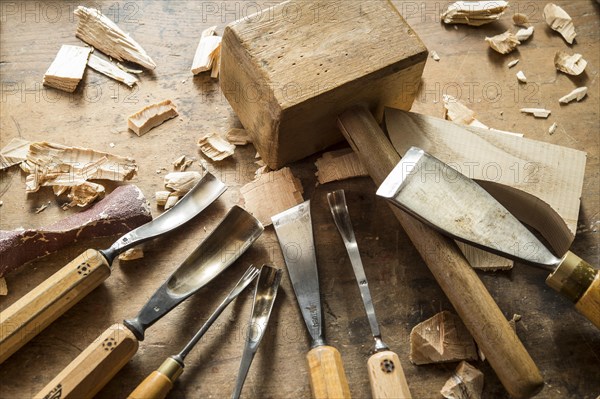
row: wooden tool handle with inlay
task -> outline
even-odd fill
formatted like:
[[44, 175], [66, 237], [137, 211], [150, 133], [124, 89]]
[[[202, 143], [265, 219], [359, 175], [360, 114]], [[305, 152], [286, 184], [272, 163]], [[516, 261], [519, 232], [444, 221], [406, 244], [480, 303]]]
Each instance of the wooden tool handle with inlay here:
[[101, 253], [92, 249], [88, 249], [5, 310], [0, 313], [0, 364], [94, 289], [100, 285], [111, 273], [110, 265]]
[[[454, 242], [392, 205], [392, 211], [398, 220], [468, 329], [483, 352], [505, 388], [513, 398], [529, 398], [536, 394], [543, 386], [543, 379], [537, 367], [519, 339], [509, 325], [505, 317], [475, 272], [470, 266]], [[349, 109], [338, 117], [338, 126], [366, 168], [376, 184], [380, 184], [401, 159], [367, 108], [362, 106], [357, 106]]]
[[600, 328], [600, 272], [572, 252], [568, 251], [563, 257], [561, 263], [551, 275], [547, 278], [546, 283], [551, 287], [573, 301], [577, 310], [587, 318], [598, 328]]
[[404, 372], [397, 354], [391, 351], [382, 351], [374, 354], [370, 357], [367, 363], [371, 390], [373, 399], [412, 399]]
[[351, 396], [340, 353], [336, 348], [329, 346], [323, 345], [314, 348], [309, 351], [307, 355], [307, 359], [309, 366], [311, 387], [314, 399], [349, 399]]
[[91, 398], [104, 387], [121, 368], [131, 359], [138, 349], [138, 341], [130, 330], [123, 325], [118, 323], [110, 327], [101, 335], [39, 392], [35, 395], [35, 399], [53, 398], [52, 393], [61, 392], [56, 398], [67, 399], [65, 398], [80, 399]]

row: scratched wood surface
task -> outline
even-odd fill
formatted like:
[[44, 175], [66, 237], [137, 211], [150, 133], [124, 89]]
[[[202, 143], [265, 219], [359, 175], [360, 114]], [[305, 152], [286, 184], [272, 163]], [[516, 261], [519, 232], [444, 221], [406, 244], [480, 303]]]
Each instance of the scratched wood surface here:
[[[41, 87], [42, 76], [62, 44], [81, 44], [74, 36], [76, 22], [71, 13], [78, 2], [0, 2], [1, 146], [14, 137], [84, 146], [134, 157], [140, 166], [136, 182], [152, 203], [153, 214], [159, 214], [151, 195], [161, 187], [164, 174], [155, 173], [183, 153], [200, 159], [230, 187], [223, 197], [183, 229], [147, 245], [145, 259], [116, 265], [110, 279], [0, 366], [0, 398], [26, 398], [36, 393], [109, 325], [136, 314], [148, 297], [220, 220], [232, 204], [242, 204], [239, 187], [251, 180], [256, 167], [252, 146], [238, 148], [233, 158], [214, 165], [197, 153], [196, 142], [202, 134], [240, 125], [214, 81], [206, 76], [191, 77], [189, 69], [201, 30], [215, 24], [221, 33], [225, 24], [266, 6], [269, 2], [143, 1], [94, 3], [140, 43], [159, 64], [154, 72], [142, 74], [140, 86], [133, 91], [88, 69], [76, 93], [68, 94]], [[578, 233], [572, 249], [594, 265], [600, 264], [599, 122], [600, 8], [595, 1], [558, 2], [573, 16], [578, 35], [572, 47], [542, 22], [542, 2], [511, 2], [511, 9], [497, 22], [480, 28], [443, 26], [437, 19], [444, 2], [394, 2], [428, 47], [441, 55], [438, 63], [429, 58], [414, 111], [442, 117], [441, 95], [453, 94], [474, 109], [482, 122], [494, 128], [521, 132], [529, 137], [589, 152]], [[414, 398], [439, 398], [439, 390], [457, 365], [414, 366], [408, 362], [408, 337], [412, 326], [439, 311], [452, 308], [383, 201], [374, 198], [375, 185], [366, 177], [316, 186], [314, 157], [291, 166], [305, 188], [304, 198], [311, 198], [326, 331], [329, 342], [341, 351], [354, 398], [370, 398], [366, 361], [371, 344], [367, 323], [351, 268], [326, 204], [326, 192], [344, 188], [385, 339], [400, 356]], [[518, 264], [513, 271], [480, 275], [506, 316], [523, 315], [517, 332], [545, 377], [546, 385], [539, 398], [596, 398], [600, 393], [600, 333], [543, 283], [547, 273]], [[223, 275], [149, 329], [137, 355], [97, 396], [103, 398], [124, 397], [147, 375], [188, 340], [250, 263], [284, 266], [273, 230], [269, 227], [256, 245]], [[310, 396], [305, 354], [309, 350], [307, 335], [286, 274], [270, 324], [246, 382], [243, 395], [248, 398], [294, 398]], [[246, 293], [236, 300], [187, 358], [186, 369], [171, 394], [171, 398], [226, 397], [232, 392], [242, 350], [252, 297]], [[23, 174], [14, 168], [0, 174], [0, 228], [39, 227], [66, 215], [48, 188], [26, 197]], [[88, 247], [101, 248], [111, 245], [111, 238], [80, 242], [7, 276], [10, 294], [0, 300], [0, 309], [4, 309]], [[148, 104], [168, 98], [176, 102], [181, 116], [140, 137], [126, 130], [126, 116]], [[536, 30], [532, 38], [511, 55], [502, 56], [489, 49], [482, 38], [514, 28], [510, 19], [514, 11], [528, 14]], [[552, 55], [558, 49], [581, 53], [590, 62], [582, 77], [570, 77], [553, 70]], [[485, 374], [484, 399], [508, 397], [487, 363], [475, 363]], [[589, 86], [588, 97], [580, 103], [559, 106], [557, 99], [579, 85]], [[549, 107], [553, 113], [547, 121], [520, 114], [520, 107]], [[326, 3], [314, 12], [317, 18], [334, 18], [339, 3]], [[530, 82], [519, 86], [514, 74], [523, 69]], [[51, 206], [37, 215], [34, 209], [50, 200]], [[507, 61], [520, 57], [517, 67], [508, 70]], [[547, 128], [557, 121], [557, 132], [549, 136]]]

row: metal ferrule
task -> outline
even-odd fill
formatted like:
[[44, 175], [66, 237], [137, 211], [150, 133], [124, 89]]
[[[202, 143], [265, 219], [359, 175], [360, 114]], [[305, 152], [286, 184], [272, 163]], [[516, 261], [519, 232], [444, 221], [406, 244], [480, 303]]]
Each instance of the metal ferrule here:
[[182, 374], [183, 370], [183, 366], [177, 361], [171, 357], [169, 357], [160, 366], [157, 371], [162, 374], [166, 376], [172, 383]]
[[576, 255], [569, 251], [563, 257], [560, 264], [551, 275], [547, 278], [546, 282], [549, 286], [574, 302], [577, 302], [586, 291], [592, 283], [595, 277], [597, 271]]
[[383, 351], [389, 350], [389, 348], [384, 342], [381, 337], [382, 336], [373, 336], [375, 343], [372, 353], [375, 353]]

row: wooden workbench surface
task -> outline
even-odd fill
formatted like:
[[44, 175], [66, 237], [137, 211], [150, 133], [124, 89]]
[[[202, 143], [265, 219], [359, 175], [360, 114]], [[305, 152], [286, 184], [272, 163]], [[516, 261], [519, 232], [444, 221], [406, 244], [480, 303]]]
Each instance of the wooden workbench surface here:
[[[159, 215], [152, 194], [161, 188], [164, 173], [155, 173], [182, 154], [196, 157], [230, 187], [220, 199], [185, 228], [147, 245], [145, 259], [115, 265], [111, 278], [0, 366], [0, 398], [26, 398], [36, 393], [112, 323], [134, 316], [157, 287], [213, 228], [233, 204], [244, 204], [238, 189], [252, 179], [256, 167], [253, 147], [238, 147], [232, 159], [213, 164], [198, 153], [196, 140], [210, 131], [223, 133], [239, 123], [219, 90], [218, 82], [205, 75], [192, 77], [189, 70], [201, 30], [216, 24], [220, 34], [227, 23], [273, 3], [189, 1], [140, 1], [99, 3], [101, 10], [135, 38], [159, 65], [155, 71], [141, 75], [141, 84], [133, 91], [88, 69], [76, 93], [68, 94], [41, 86], [42, 77], [62, 44], [82, 44], [75, 36], [74, 1], [0, 3], [1, 147], [14, 137], [83, 146], [135, 158], [140, 168], [136, 183], [151, 201], [153, 214]], [[480, 28], [442, 25], [437, 19], [444, 2], [394, 2], [430, 50], [436, 50], [442, 60], [428, 60], [414, 111], [442, 117], [442, 94], [454, 95], [474, 109], [483, 123], [498, 129], [522, 132], [525, 136], [582, 150], [588, 153], [578, 231], [573, 250], [596, 267], [600, 261], [599, 124], [600, 6], [594, 1], [558, 1], [573, 17], [578, 36], [571, 47], [541, 19], [544, 2], [514, 2], [500, 21]], [[376, 187], [369, 178], [359, 178], [315, 187], [313, 157], [291, 166], [304, 185], [304, 199], [311, 199], [327, 338], [342, 354], [354, 398], [370, 398], [366, 362], [371, 344], [370, 333], [350, 264], [327, 207], [326, 192], [344, 188], [385, 341], [399, 354], [414, 398], [439, 398], [439, 391], [457, 364], [414, 367], [408, 360], [410, 328], [443, 309], [453, 310], [384, 201], [374, 197]], [[507, 317], [522, 315], [516, 331], [543, 374], [546, 384], [539, 398], [596, 398], [600, 393], [600, 332], [544, 284], [546, 272], [518, 264], [511, 272], [479, 274]], [[188, 340], [250, 263], [285, 267], [273, 229], [269, 227], [254, 247], [223, 275], [149, 329], [137, 355], [97, 396], [103, 398], [123, 398], [147, 375]], [[297, 398], [310, 396], [305, 356], [310, 343], [286, 273], [269, 327], [248, 376], [243, 393], [245, 398]], [[216, 323], [186, 360], [186, 370], [171, 393], [172, 398], [221, 398], [231, 395], [240, 362], [252, 296], [242, 295]], [[49, 188], [26, 197], [23, 174], [16, 167], [0, 174], [0, 230], [43, 226], [65, 216]], [[3, 310], [87, 247], [104, 248], [115, 239], [99, 239], [75, 244], [6, 276], [10, 293], [0, 301]], [[180, 116], [139, 138], [126, 128], [126, 116], [146, 105], [168, 98], [177, 104]], [[517, 11], [528, 15], [536, 29], [532, 38], [511, 55], [502, 56], [489, 49], [483, 38], [514, 28], [510, 17]], [[556, 49], [582, 53], [589, 63], [583, 76], [572, 77], [556, 72], [552, 62]], [[508, 398], [488, 363], [473, 363], [485, 373], [484, 398]], [[590, 89], [584, 101], [559, 107], [558, 98], [584, 84]], [[521, 107], [546, 107], [553, 111], [547, 121], [519, 113]], [[523, 69], [529, 82], [519, 86], [514, 73]], [[34, 209], [50, 200], [51, 206], [37, 215]], [[336, 3], [322, 9], [334, 19]], [[507, 69], [507, 61], [520, 57], [518, 67]], [[558, 130], [550, 136], [547, 127], [558, 122]], [[190, 169], [200, 170], [197, 161]]]

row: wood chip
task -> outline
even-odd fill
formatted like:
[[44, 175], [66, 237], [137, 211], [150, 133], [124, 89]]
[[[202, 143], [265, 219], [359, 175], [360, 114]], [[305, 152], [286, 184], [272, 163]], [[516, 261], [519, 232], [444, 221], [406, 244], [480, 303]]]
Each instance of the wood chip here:
[[514, 25], [526, 27], [529, 22], [527, 15], [520, 13], [515, 13], [512, 18]]
[[317, 170], [316, 175], [320, 184], [323, 184], [334, 181], [342, 180], [354, 177], [364, 176], [368, 176], [368, 172], [363, 165], [355, 152], [348, 148], [324, 153], [315, 163]]
[[528, 82], [527, 81], [527, 79], [525, 75], [522, 71], [518, 71], [516, 75], [517, 78], [519, 82], [524, 83]]
[[79, 19], [76, 34], [77, 37], [109, 56], [119, 61], [130, 61], [149, 69], [156, 69], [156, 64], [139, 44], [123, 31], [111, 20], [96, 9], [79, 6], [73, 12]]
[[566, 95], [562, 97], [559, 99], [559, 103], [566, 104], [570, 103], [571, 101], [575, 100], [578, 102], [584, 98], [586, 96], [588, 88], [584, 86], [585, 87], [580, 87], [575, 89]]
[[576, 34], [572, 19], [566, 11], [560, 7], [552, 3], [548, 3], [544, 8], [543, 13], [543, 17], [548, 25], [554, 30], [560, 33], [569, 44], [572, 44], [576, 36]]
[[118, 256], [119, 261], [130, 261], [140, 259], [144, 257], [144, 253], [142, 247], [143, 246], [137, 246], [133, 248], [131, 248], [122, 253]]
[[160, 125], [166, 121], [179, 115], [175, 105], [171, 100], [164, 100], [164, 101], [144, 107], [143, 109], [128, 117], [128, 128], [134, 131], [140, 137], [155, 127]]
[[174, 193], [170, 193], [164, 206], [164, 209], [167, 210], [171, 208], [176, 205], [180, 198], [180, 196]]
[[189, 160], [185, 155], [182, 155], [172, 162], [173, 168], [181, 172], [185, 171], [193, 162], [195, 160], [191, 158]]
[[534, 27], [530, 25], [530, 27], [522, 29], [519, 30], [515, 35], [518, 41], [522, 43], [530, 38], [534, 31]]
[[13, 138], [7, 145], [0, 150], [0, 170], [6, 169], [11, 166], [19, 164], [25, 160], [29, 149], [30, 141], [18, 138]]
[[165, 206], [166, 203], [168, 198], [171, 193], [170, 191], [157, 191], [155, 194], [155, 198], [158, 206]]
[[466, 24], [476, 26], [480, 26], [498, 20], [500, 17], [508, 7], [508, 1], [479, 1], [475, 2], [467, 1], [458, 1], [449, 5], [446, 10], [441, 15], [441, 20], [447, 24]]
[[539, 118], [546, 118], [551, 114], [551, 110], [544, 109], [540, 108], [523, 108], [519, 110], [523, 113], [525, 113], [532, 114], [534, 117]]
[[252, 141], [248, 133], [245, 129], [235, 128], [231, 128], [226, 134], [226, 140], [233, 144], [237, 146], [241, 146], [246, 145], [252, 142]]
[[430, 52], [432, 59], [434, 59], [436, 61], [440, 61], [440, 58], [437, 52], [435, 51], [431, 51], [431, 54]]
[[235, 146], [219, 136], [219, 135], [213, 132], [199, 139], [198, 145], [202, 153], [214, 161], [220, 161], [234, 154]]
[[241, 187], [240, 192], [244, 198], [246, 209], [252, 213], [265, 227], [272, 224], [271, 217], [305, 201], [302, 196], [303, 190], [300, 180], [296, 178], [287, 166], [279, 170], [261, 174], [257, 179]]
[[124, 71], [116, 65], [101, 58], [93, 54], [91, 54], [86, 64], [93, 69], [115, 80], [123, 83], [130, 87], [132, 87], [139, 80], [133, 75]]
[[189, 191], [201, 180], [202, 176], [199, 172], [193, 171], [188, 171], [186, 172], [172, 172], [168, 174], [164, 177], [164, 183], [165, 187], [170, 189], [173, 191], [172, 195], [183, 196]]
[[6, 296], [8, 293], [8, 289], [6, 281], [4, 277], [0, 277], [0, 296]]
[[443, 311], [420, 323], [413, 328], [410, 335], [410, 361], [417, 365], [437, 363], [453, 362], [463, 360], [478, 360], [477, 352], [474, 340], [458, 316], [448, 311]]
[[216, 58], [220, 58], [220, 49], [221, 37], [215, 35], [216, 25], [202, 31], [200, 40], [195, 53], [191, 69], [192, 74], [196, 75], [198, 73], [211, 70]]
[[73, 187], [72, 187], [68, 194], [68, 198], [72, 201], [64, 205], [63, 209], [76, 206], [80, 207], [84, 207], [90, 204], [96, 200], [96, 199], [103, 198], [105, 194], [105, 188], [100, 184], [95, 183], [91, 182], [85, 182], [81, 184]]
[[511, 68], [515, 66], [519, 61], [519, 59], [516, 59], [512, 61], [507, 64], [508, 68]]
[[52, 186], [57, 196], [71, 189], [70, 197], [74, 203], [81, 206], [88, 205], [88, 201], [82, 199], [91, 192], [92, 187], [97, 193], [104, 191], [104, 186], [87, 184], [88, 180], [95, 180], [102, 179], [116, 181], [128, 181], [137, 175], [137, 165], [133, 159], [119, 156], [86, 148], [64, 146], [59, 144], [43, 142], [35, 142], [30, 144], [26, 160], [21, 164], [21, 168], [28, 173], [26, 180], [26, 192], [37, 192], [41, 186]]
[[582, 55], [577, 53], [570, 55], [568, 53], [561, 51], [557, 51], [554, 58], [554, 64], [556, 69], [567, 74], [572, 75], [580, 75], [585, 69], [587, 65], [587, 61], [583, 59]]
[[493, 49], [498, 52], [502, 54], [507, 54], [514, 50], [520, 43], [516, 36], [509, 31], [503, 33], [492, 37], [486, 37], [485, 40], [489, 45]]
[[43, 84], [61, 90], [68, 92], [74, 92], [82, 78], [87, 64], [88, 58], [92, 49], [88, 47], [84, 47], [68, 45], [63, 45], [60, 49], [56, 57], [46, 72], [43, 78]]
[[35, 209], [35, 213], [38, 214], [42, 212], [46, 209], [47, 209], [51, 202], [49, 200], [48, 202], [42, 205]]
[[557, 124], [555, 121], [549, 128], [548, 131], [550, 135], [554, 134], [556, 130], [558, 125]]
[[0, 230], [0, 276], [18, 268], [27, 262], [48, 255], [80, 241], [92, 238], [111, 236], [125, 233], [151, 220], [152, 216], [142, 191], [134, 185], [119, 186], [103, 199], [91, 207], [81, 212], [75, 213], [50, 225], [35, 229], [6, 231]]
[[220, 72], [221, 56], [221, 42], [219, 42], [218, 46], [213, 51], [210, 56], [212, 59], [211, 78], [215, 78], [214, 79], [218, 78]]
[[484, 377], [483, 373], [463, 360], [458, 366], [454, 373], [447, 381], [440, 392], [444, 398], [451, 399], [481, 399], [483, 390], [484, 381]]

